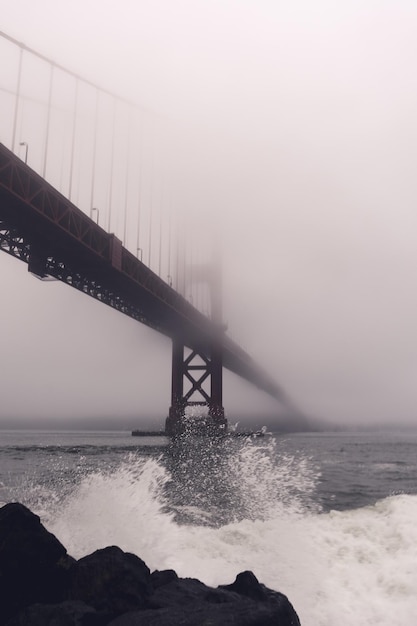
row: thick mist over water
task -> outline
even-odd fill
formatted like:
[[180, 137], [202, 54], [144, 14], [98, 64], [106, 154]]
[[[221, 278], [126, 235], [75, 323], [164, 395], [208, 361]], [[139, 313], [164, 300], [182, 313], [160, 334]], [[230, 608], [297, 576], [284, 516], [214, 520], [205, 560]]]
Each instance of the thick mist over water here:
[[[303, 413], [340, 424], [415, 423], [417, 350], [414, 328], [417, 310], [415, 181], [417, 89], [413, 61], [416, 55], [417, 10], [408, 2], [283, 2], [192, 1], [121, 2], [116, 9], [111, 2], [73, 2], [62, 21], [62, 8], [54, 2], [18, 0], [2, 11], [2, 30], [64, 66], [142, 106], [170, 130], [170, 150], [164, 153], [164, 166], [172, 179], [175, 199], [197, 250], [207, 244], [208, 224], [214, 223], [222, 241], [224, 316], [230, 335], [278, 380]], [[146, 329], [61, 284], [42, 284], [26, 274], [26, 266], [2, 254], [0, 260], [2, 291], [1, 319], [7, 332], [3, 340], [1, 420], [75, 420], [105, 418], [119, 422], [163, 423], [169, 405], [170, 343]], [[281, 406], [226, 373], [224, 403], [233, 420], [280, 414]]]

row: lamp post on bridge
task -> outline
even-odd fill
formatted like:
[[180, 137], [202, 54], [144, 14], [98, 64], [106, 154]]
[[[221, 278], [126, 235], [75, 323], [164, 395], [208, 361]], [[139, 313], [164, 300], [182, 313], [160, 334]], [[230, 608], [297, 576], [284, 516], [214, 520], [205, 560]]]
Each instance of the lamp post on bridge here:
[[25, 157], [24, 161], [26, 165], [27, 164], [28, 156], [28, 143], [23, 141], [19, 143], [20, 146], [24, 146], [25, 148]]
[[99, 212], [100, 212], [98, 208], [94, 207], [92, 207], [90, 213], [90, 218], [93, 219], [93, 212], [96, 211], [97, 213], [97, 226], [99, 223]]

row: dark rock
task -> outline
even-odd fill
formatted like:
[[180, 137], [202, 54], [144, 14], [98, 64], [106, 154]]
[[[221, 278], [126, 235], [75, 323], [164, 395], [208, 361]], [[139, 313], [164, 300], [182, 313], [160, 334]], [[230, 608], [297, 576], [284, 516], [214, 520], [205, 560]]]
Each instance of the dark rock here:
[[65, 547], [50, 533], [43, 527], [38, 516], [34, 514], [26, 507], [18, 503], [10, 503], [0, 508], [0, 585], [2, 600], [0, 607], [0, 624], [18, 610], [35, 602], [55, 603], [64, 599], [67, 580], [68, 570], [71, 564], [71, 558], [67, 556]]
[[254, 574], [250, 571], [246, 571], [237, 575], [235, 582], [229, 585], [223, 585], [219, 588], [226, 590], [235, 592], [240, 595], [250, 598], [257, 601], [267, 601], [267, 595]]
[[189, 578], [181, 579], [177, 577], [175, 581], [159, 587], [154, 592], [150, 601], [150, 606], [155, 609], [172, 607], [177, 606], [183, 606], [194, 603], [201, 603], [206, 602], [214, 604], [219, 604], [227, 602], [240, 601], [241, 599], [239, 595], [232, 592], [225, 591], [219, 588], [215, 589], [207, 586], [198, 580]]
[[185, 579], [178, 579], [158, 588], [153, 592], [150, 602], [153, 609], [165, 608], [175, 606], [183, 606], [191, 603], [204, 601], [208, 590], [208, 587], [198, 580], [189, 578]]
[[102, 610], [117, 615], [125, 612], [148, 607], [151, 593], [150, 570], [140, 558], [132, 554], [123, 552], [119, 547], [111, 546], [97, 551], [79, 560], [71, 569], [69, 592], [69, 599], [81, 600], [98, 610]]
[[225, 591], [218, 587], [217, 589], [212, 588], [208, 588], [208, 592], [206, 590], [205, 601], [212, 604], [221, 604], [236, 601], [240, 601], [239, 595], [232, 593], [234, 592], [229, 592]]
[[30, 564], [35, 562], [43, 567], [53, 564], [66, 554], [66, 549], [56, 538], [53, 534], [47, 531], [40, 522], [40, 518], [23, 505], [19, 503], [10, 503], [0, 508], [0, 533], [2, 540], [0, 546], [1, 564], [7, 563], [9, 567], [19, 567], [20, 563]]
[[178, 579], [157, 588], [152, 595], [150, 603], [154, 612], [130, 613], [111, 622], [112, 626], [125, 626], [146, 624], [158, 626], [167, 626], [178, 624], [189, 626], [200, 624], [240, 626], [259, 626], [273, 624], [277, 626], [299, 626], [299, 620], [291, 604], [283, 594], [269, 590], [259, 583], [252, 572], [244, 572], [238, 575], [234, 584], [213, 589], [194, 579]]
[[157, 571], [152, 574], [141, 559], [114, 546], [99, 550], [77, 561], [68, 556], [63, 545], [41, 525], [39, 518], [21, 504], [10, 504], [0, 509], [0, 626], [125, 626], [301, 626], [297, 615], [286, 596], [267, 588], [258, 581], [252, 572], [244, 572], [238, 575], [234, 583], [212, 588], [193, 578], [180, 579], [174, 570]]
[[66, 601], [56, 605], [36, 604], [26, 608], [13, 618], [7, 622], [7, 626], [105, 626], [109, 619], [103, 621], [93, 608], [80, 601]]
[[244, 626], [299, 626], [299, 622], [283, 619], [276, 607], [270, 604], [261, 604], [245, 599], [238, 601], [221, 604], [196, 603], [162, 609], [127, 613], [110, 622], [108, 626]]
[[258, 582], [256, 577], [251, 571], [246, 571], [237, 575], [235, 581], [230, 585], [223, 585], [218, 588], [233, 592], [259, 602], [272, 604], [279, 609], [280, 617], [283, 624], [291, 626], [300, 626], [299, 619], [292, 605], [286, 596], [279, 592], [270, 589]]
[[159, 587], [167, 584], [175, 580], [178, 580], [178, 576], [174, 570], [167, 570], [159, 571], [157, 570], [151, 573], [151, 582], [153, 589], [157, 589]]

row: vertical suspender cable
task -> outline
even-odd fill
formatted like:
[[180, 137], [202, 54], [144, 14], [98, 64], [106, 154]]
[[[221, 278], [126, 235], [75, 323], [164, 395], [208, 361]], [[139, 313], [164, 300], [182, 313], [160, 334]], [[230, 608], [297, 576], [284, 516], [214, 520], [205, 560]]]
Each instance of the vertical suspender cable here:
[[160, 213], [159, 242], [159, 257], [158, 274], [161, 278], [161, 271], [162, 251], [162, 206], [160, 209]]
[[176, 222], [176, 239], [175, 244], [176, 244], [175, 273], [175, 284], [176, 292], [177, 290], [180, 294], [180, 283], [179, 279], [180, 265], [179, 256], [180, 258], [180, 247], [179, 240], [180, 236], [179, 229], [179, 217]]
[[22, 66], [23, 56], [23, 49], [24, 48], [20, 47], [19, 61], [18, 70], [18, 74], [16, 88], [15, 106], [14, 115], [13, 125], [12, 142], [12, 152], [15, 152], [16, 138], [17, 121], [18, 115], [19, 103], [21, 83]]
[[112, 131], [111, 154], [110, 179], [109, 195], [108, 210], [108, 233], [112, 232], [111, 231], [111, 212], [113, 189], [113, 182], [114, 160], [115, 137], [116, 117], [116, 113], [117, 101], [114, 96], [113, 103], [113, 116]]
[[[136, 256], [139, 257], [139, 251], [141, 250], [140, 245], [140, 227], [141, 205], [142, 178], [142, 159], [143, 153], [142, 148], [143, 134], [144, 133], [140, 132], [139, 153], [139, 158], [138, 181], [138, 198], [137, 221], [137, 231], [136, 252]], [[141, 128], [143, 128], [143, 122], [141, 119]]]
[[163, 196], [163, 177], [161, 180], [160, 208], [159, 213], [159, 249], [158, 270], [158, 274], [160, 278], [161, 276], [161, 272], [162, 250], [162, 218]]
[[168, 226], [168, 260], [167, 275], [167, 279], [170, 286], [172, 285], [171, 264], [171, 206], [169, 207]]
[[152, 236], [152, 208], [153, 198], [152, 177], [152, 168], [151, 170], [151, 179], [150, 200], [149, 225], [148, 247], [148, 266], [150, 269], [151, 265], [151, 258]]
[[127, 246], [127, 221], [128, 199], [129, 173], [130, 151], [131, 120], [132, 111], [130, 106], [129, 108], [127, 126], [128, 126], [127, 133], [126, 158], [126, 164], [125, 187], [125, 200], [124, 209], [123, 232], [123, 243], [126, 248]]
[[[25, 112], [24, 114], [25, 108], [25, 100], [23, 96], [20, 108], [21, 112], [20, 116], [19, 131], [19, 137], [22, 138], [22, 133], [23, 123]], [[26, 160], [27, 163], [27, 157], [25, 160]], [[20, 146], [20, 141], [19, 144]]]
[[181, 262], [181, 229], [180, 218], [178, 217], [176, 230], [177, 234], [176, 244], [176, 288], [181, 295], [182, 291]]
[[[95, 178], [96, 170], [96, 164], [97, 142], [98, 121], [99, 91], [97, 87], [96, 90], [95, 106], [94, 123], [93, 146], [92, 168], [91, 175], [91, 183], [90, 206], [90, 218], [92, 216], [94, 205]], [[98, 216], [97, 219], [98, 222]]]
[[196, 272], [197, 276], [196, 287], [196, 306], [201, 312], [201, 288], [202, 282], [201, 269], [202, 265], [201, 260], [201, 248], [197, 246], [196, 259]]
[[72, 193], [73, 171], [74, 167], [75, 149], [76, 125], [77, 119], [78, 97], [79, 80], [76, 76], [75, 81], [74, 110], [73, 116], [72, 135], [71, 158], [70, 166], [69, 187], [69, 199], [71, 200]]
[[61, 158], [60, 175], [59, 191], [63, 192], [64, 166], [64, 160], [66, 149], [65, 151], [65, 146], [64, 141], [62, 141], [61, 150]]
[[195, 287], [196, 289], [195, 278], [195, 256], [194, 241], [195, 240], [191, 239], [190, 246], [190, 260], [189, 281], [190, 285], [191, 299], [192, 303], [195, 303], [196, 297], [196, 292]]
[[[188, 260], [187, 264], [188, 276], [188, 294], [189, 292], [188, 298], [191, 303], [193, 303], [193, 265], [192, 267], [193, 259], [193, 241], [191, 240], [189, 245]], [[189, 237], [189, 233], [187, 231], [187, 242]]]
[[[152, 237], [152, 216], [153, 210], [154, 188], [154, 165], [155, 153], [154, 155], [155, 145], [152, 141], [151, 150], [151, 161], [150, 184], [150, 205], [149, 216], [149, 226], [148, 249], [148, 267], [151, 268], [151, 259]], [[151, 142], [154, 137], [154, 133], [152, 133]], [[154, 128], [154, 122], [153, 125]]]
[[180, 228], [181, 228], [180, 233], [181, 242], [180, 249], [180, 266], [181, 288], [181, 292], [184, 297], [186, 297], [186, 256], [185, 235], [185, 231], [184, 216], [182, 213]]
[[42, 177], [45, 178], [46, 176], [47, 156], [48, 152], [48, 147], [50, 124], [51, 110], [52, 94], [54, 71], [54, 66], [51, 62], [50, 67], [49, 90], [48, 94], [47, 117], [46, 131], [44, 149], [44, 156], [42, 173]]

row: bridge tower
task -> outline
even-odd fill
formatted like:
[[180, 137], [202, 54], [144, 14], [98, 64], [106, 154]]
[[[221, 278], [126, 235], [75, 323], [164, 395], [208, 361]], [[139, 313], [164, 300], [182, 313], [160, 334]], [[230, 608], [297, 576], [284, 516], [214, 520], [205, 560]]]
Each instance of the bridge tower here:
[[[173, 339], [172, 350], [172, 371], [171, 404], [165, 427], [166, 433], [170, 435], [180, 434], [190, 425], [192, 429], [205, 434], [220, 434], [227, 431], [227, 422], [223, 405], [223, 366], [222, 343], [223, 337], [226, 327], [222, 322], [222, 305], [221, 268], [218, 254], [215, 262], [211, 268], [203, 267], [198, 271], [194, 271], [194, 278], [206, 281], [209, 287], [211, 310], [211, 318], [214, 323], [216, 330], [212, 337], [209, 345], [191, 349], [187, 348], [183, 340], [179, 337]], [[204, 415], [198, 415], [198, 407], [208, 412]], [[195, 408], [195, 417], [190, 413]]]

